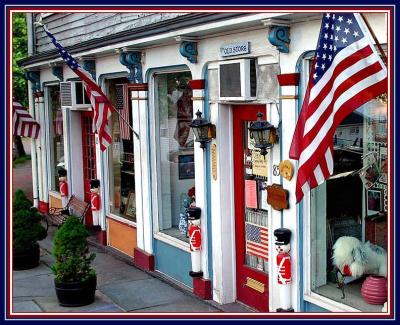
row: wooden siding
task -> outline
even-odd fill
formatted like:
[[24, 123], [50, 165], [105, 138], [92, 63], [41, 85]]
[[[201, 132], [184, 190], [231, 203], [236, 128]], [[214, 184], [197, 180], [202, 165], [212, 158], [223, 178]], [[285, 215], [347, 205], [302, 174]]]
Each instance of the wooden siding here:
[[108, 245], [132, 257], [134, 256], [134, 250], [137, 246], [137, 233], [136, 228], [133, 227], [107, 217], [107, 229], [108, 233], [107, 235]]
[[[134, 32], [134, 29], [140, 27], [171, 19], [186, 14], [178, 13], [87, 13], [62, 13], [50, 15], [42, 19], [45, 24], [61, 44], [65, 47], [71, 46], [83, 42], [110, 35], [127, 30]], [[42, 27], [35, 27], [35, 53], [40, 53], [55, 49], [54, 48]], [[38, 20], [36, 15], [35, 20]]]

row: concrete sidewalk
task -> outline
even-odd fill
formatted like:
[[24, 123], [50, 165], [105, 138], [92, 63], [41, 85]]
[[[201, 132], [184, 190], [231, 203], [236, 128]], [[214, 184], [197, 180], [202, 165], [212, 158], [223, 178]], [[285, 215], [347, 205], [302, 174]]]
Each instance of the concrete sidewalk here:
[[91, 251], [95, 252], [96, 256], [93, 265], [97, 273], [97, 286], [95, 302], [89, 305], [80, 307], [63, 307], [59, 306], [54, 287], [54, 277], [50, 268], [54, 261], [52, 254], [52, 239], [55, 228], [50, 226], [48, 237], [40, 242], [41, 250], [41, 263], [37, 268], [21, 271], [13, 271], [13, 312], [131, 312], [220, 312], [220, 310], [207, 303], [152, 276], [126, 263], [96, 247], [91, 246]]

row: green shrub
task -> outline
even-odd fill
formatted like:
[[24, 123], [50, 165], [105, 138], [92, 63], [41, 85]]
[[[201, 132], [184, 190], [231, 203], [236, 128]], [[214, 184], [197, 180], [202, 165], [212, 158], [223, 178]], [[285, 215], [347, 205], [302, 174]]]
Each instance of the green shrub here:
[[32, 207], [33, 204], [32, 203], [26, 196], [24, 192], [20, 189], [19, 189], [15, 192], [13, 202], [13, 212], [14, 214], [19, 211], [22, 210], [26, 210]]
[[91, 278], [96, 276], [95, 270], [90, 266], [95, 257], [95, 253], [89, 253], [89, 249], [87, 241], [89, 234], [85, 227], [76, 216], [73, 215], [68, 217], [60, 229], [57, 230], [53, 242], [53, 254], [56, 260], [56, 261], [52, 268], [57, 282], [83, 282]]
[[13, 213], [13, 250], [17, 252], [23, 252], [31, 247], [35, 243], [39, 240], [43, 239], [47, 236], [47, 232], [45, 228], [40, 224], [41, 218], [40, 214], [36, 208], [31, 208], [27, 209], [22, 209]]

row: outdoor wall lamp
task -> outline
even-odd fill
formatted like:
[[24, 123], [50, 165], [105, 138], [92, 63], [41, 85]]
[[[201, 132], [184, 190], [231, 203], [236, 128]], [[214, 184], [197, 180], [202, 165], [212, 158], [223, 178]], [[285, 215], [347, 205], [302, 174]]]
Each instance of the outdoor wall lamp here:
[[197, 118], [193, 120], [191, 124], [189, 125], [192, 129], [194, 133], [196, 138], [195, 140], [196, 142], [200, 142], [200, 147], [204, 150], [205, 146], [206, 148], [206, 143], [210, 142], [214, 137], [215, 139], [215, 125], [203, 118], [202, 119], [202, 114], [203, 113], [198, 110], [196, 113]]
[[257, 117], [257, 121], [250, 122], [249, 132], [250, 130], [250, 137], [255, 140], [255, 147], [261, 149], [261, 155], [265, 156], [267, 153], [267, 149], [272, 148], [277, 139], [275, 127], [266, 120], [262, 120], [263, 114], [260, 112], [258, 112]]

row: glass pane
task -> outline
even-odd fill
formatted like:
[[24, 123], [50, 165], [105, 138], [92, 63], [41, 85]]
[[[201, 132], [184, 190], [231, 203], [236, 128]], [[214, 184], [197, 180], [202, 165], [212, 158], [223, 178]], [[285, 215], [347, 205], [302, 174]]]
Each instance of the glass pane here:
[[52, 122], [50, 126], [51, 151], [53, 176], [52, 183], [52, 189], [58, 191], [59, 189], [58, 175], [57, 171], [60, 167], [65, 168], [64, 155], [63, 127], [63, 117], [61, 107], [59, 86], [48, 86], [48, 99], [50, 115]]
[[[118, 114], [119, 112], [132, 126], [132, 106], [130, 100], [127, 105], [117, 112], [113, 111], [111, 119], [112, 135], [113, 142], [111, 151], [109, 152], [110, 162], [109, 160], [110, 179], [110, 211], [114, 214], [132, 221], [136, 222], [135, 178], [133, 138], [132, 133], [129, 127]], [[108, 83], [109, 98], [115, 106], [117, 101], [122, 101], [119, 97], [123, 94], [122, 89], [122, 84], [129, 82], [126, 78], [110, 79]]]
[[177, 72], [179, 73], [162, 74], [155, 76], [155, 92], [156, 100], [158, 144], [157, 152], [158, 156], [158, 168], [160, 172], [159, 207], [159, 231], [180, 239], [184, 241], [188, 241], [186, 233], [185, 205], [195, 198], [193, 194], [195, 183], [194, 150], [194, 135], [189, 125], [193, 118], [192, 91], [187, 82], [192, 79], [190, 72]]
[[254, 148], [254, 139], [250, 139], [250, 133], [248, 130], [249, 122], [243, 124], [243, 132], [244, 166], [243, 173], [245, 188], [244, 210], [245, 212], [244, 220], [245, 254], [245, 264], [250, 267], [266, 273], [268, 272], [269, 249], [268, 244], [268, 217], [266, 196], [267, 176], [267, 160], [260, 153], [259, 149]]

